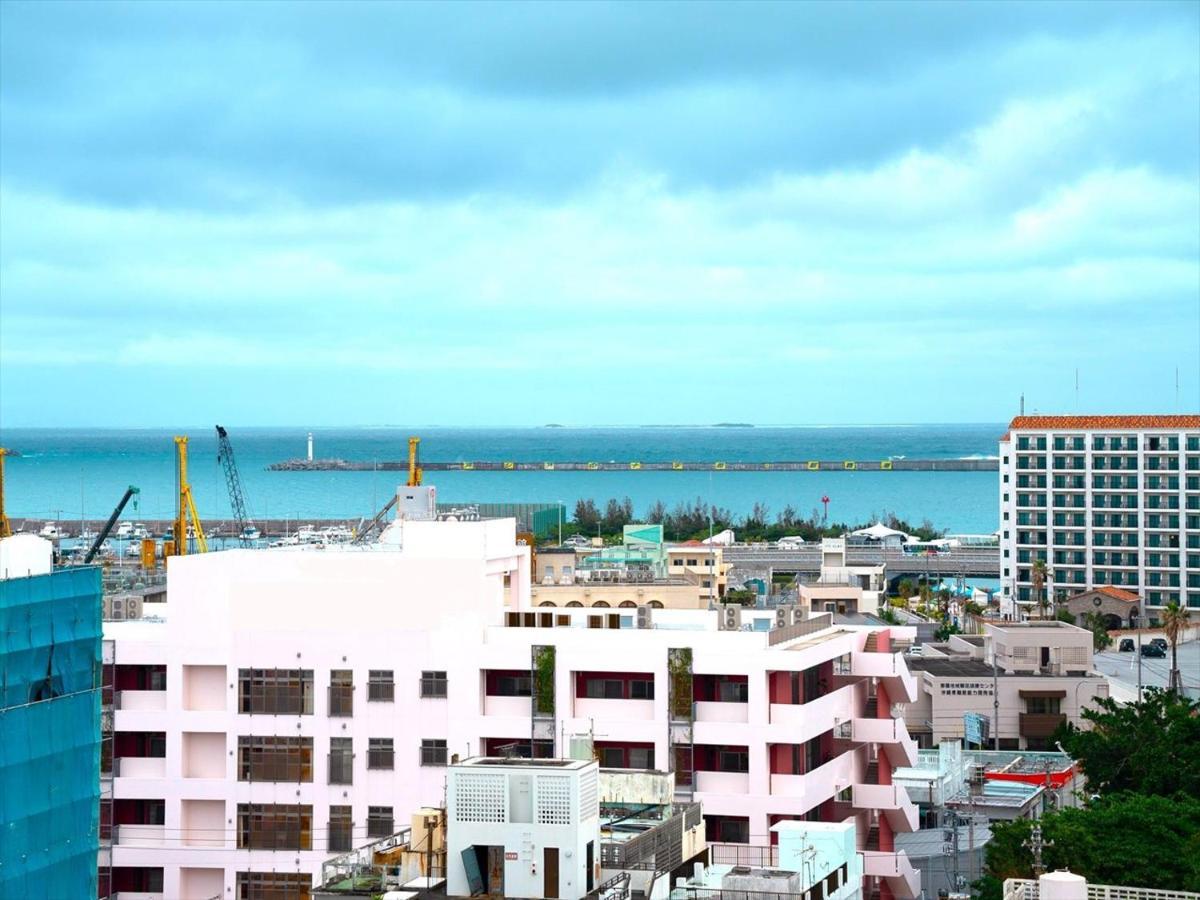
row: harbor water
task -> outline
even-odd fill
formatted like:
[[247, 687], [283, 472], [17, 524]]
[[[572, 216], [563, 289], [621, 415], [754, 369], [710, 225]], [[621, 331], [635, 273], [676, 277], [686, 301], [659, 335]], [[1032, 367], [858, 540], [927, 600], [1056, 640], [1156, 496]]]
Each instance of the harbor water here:
[[[422, 458], [446, 462], [489, 459], [631, 461], [750, 461], [824, 459], [956, 459], [994, 457], [1003, 424], [974, 425], [713, 427], [649, 427], [484, 429], [380, 427], [358, 428], [229, 428], [251, 515], [264, 518], [357, 518], [371, 515], [394, 491], [403, 473], [378, 471], [271, 472], [268, 465], [305, 456], [307, 431], [314, 432], [314, 456], [367, 462], [404, 460], [408, 435], [420, 434]], [[571, 510], [578, 499], [630, 498], [639, 516], [658, 500], [668, 507], [701, 499], [744, 516], [757, 502], [768, 506], [770, 518], [789, 505], [802, 517], [821, 510], [826, 495], [830, 521], [859, 522], [887, 513], [957, 532], [992, 532], [999, 526], [996, 472], [735, 472], [731, 471], [509, 472], [446, 471], [428, 474], [444, 502], [563, 502]], [[212, 426], [171, 429], [6, 429], [0, 432], [0, 444], [19, 453], [6, 461], [5, 500], [9, 516], [59, 520], [68, 528], [82, 517], [105, 518], [129, 484], [139, 487], [138, 508], [122, 518], [170, 518], [175, 500], [174, 434], [188, 434], [191, 481], [201, 516], [228, 518], [231, 511]]]

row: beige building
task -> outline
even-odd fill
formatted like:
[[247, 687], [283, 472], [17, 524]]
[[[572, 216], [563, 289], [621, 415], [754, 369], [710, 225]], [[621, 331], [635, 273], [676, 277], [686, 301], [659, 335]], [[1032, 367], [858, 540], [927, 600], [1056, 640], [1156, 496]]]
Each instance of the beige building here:
[[907, 728], [924, 748], [966, 736], [966, 714], [978, 714], [988, 719], [990, 737], [999, 735], [999, 749], [1053, 749], [1052, 735], [1064, 720], [1083, 727], [1082, 713], [1097, 697], [1108, 697], [1108, 681], [1092, 669], [1092, 634], [1087, 630], [1057, 621], [986, 625], [986, 635], [953, 635], [945, 643], [923, 644], [920, 657], [909, 658], [909, 668], [918, 676], [921, 685], [917, 701], [904, 710]]
[[701, 585], [672, 580], [645, 582], [582, 582], [566, 584], [534, 584], [531, 589], [531, 602], [536, 607], [560, 607], [632, 608], [642, 606], [676, 609], [708, 609], [710, 604], [709, 590]]

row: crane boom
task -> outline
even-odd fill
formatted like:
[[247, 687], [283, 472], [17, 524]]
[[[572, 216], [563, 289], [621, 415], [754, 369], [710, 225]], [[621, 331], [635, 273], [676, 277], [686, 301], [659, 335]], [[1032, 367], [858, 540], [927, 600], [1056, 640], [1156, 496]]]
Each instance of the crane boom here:
[[84, 559], [84, 564], [90, 564], [95, 557], [104, 541], [121, 515], [130, 499], [140, 491], [138, 487], [130, 485], [115, 508], [107, 521], [95, 539]]
[[197, 513], [187, 471], [187, 458], [188, 436], [176, 436], [174, 440], [176, 448], [176, 470], [178, 489], [177, 507], [173, 529], [173, 545], [169, 554], [164, 550], [164, 555], [184, 555], [188, 553], [187, 523], [190, 518], [197, 542], [197, 548], [200, 553], [207, 553], [207, 543], [200, 518]]
[[247, 514], [241, 481], [235, 458], [234, 451], [226, 430], [218, 424], [216, 428], [219, 443], [218, 458], [223, 467], [232, 510], [237, 524], [239, 541], [243, 547], [252, 545], [247, 533], [253, 523]]

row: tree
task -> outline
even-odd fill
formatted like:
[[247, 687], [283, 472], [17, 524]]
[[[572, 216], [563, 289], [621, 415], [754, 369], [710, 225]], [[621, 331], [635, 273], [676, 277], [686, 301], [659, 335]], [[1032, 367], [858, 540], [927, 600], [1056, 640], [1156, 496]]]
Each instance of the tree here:
[[600, 521], [600, 513], [594, 501], [590, 499], [585, 500], [579, 499], [576, 504], [574, 515], [574, 520], [579, 529], [589, 534], [595, 531]]
[[1049, 605], [1047, 600], [1045, 587], [1047, 578], [1047, 565], [1044, 559], [1038, 558], [1033, 561], [1031, 581], [1034, 601], [1042, 611], [1042, 617], [1046, 619], [1046, 611]]
[[1112, 644], [1112, 639], [1109, 634], [1107, 620], [1101, 613], [1089, 612], [1085, 618], [1086, 626], [1092, 631], [1094, 651], [1098, 652], [1104, 650]]
[[906, 599], [911, 598], [915, 593], [915, 589], [912, 581], [907, 578], [899, 580], [897, 587], [897, 592], [900, 597]]
[[666, 518], [667, 513], [664, 505], [661, 500], [657, 500], [648, 510], [645, 519], [647, 523], [654, 524], [662, 524]]
[[1174, 692], [1151, 688], [1146, 691], [1142, 701], [1119, 706], [1112, 698], [1099, 698], [1081, 714], [1091, 728], [1079, 729], [1067, 724], [1059, 733], [1059, 738], [1068, 754], [1077, 760], [1087, 780], [1089, 791], [1103, 795], [1127, 791], [1164, 796], [1180, 793], [1200, 800], [1200, 704]]
[[1172, 655], [1172, 664], [1170, 673], [1169, 688], [1174, 691], [1182, 692], [1182, 682], [1178, 666], [1177, 647], [1179, 640], [1185, 633], [1189, 617], [1188, 610], [1180, 605], [1177, 601], [1172, 601], [1167, 606], [1162, 615], [1162, 624], [1166, 637], [1170, 644]]
[[[1048, 813], [1040, 821], [1048, 845], [1042, 857], [1048, 870], [1067, 868], [1094, 883], [1120, 884], [1138, 887], [1195, 891], [1200, 888], [1200, 867], [1197, 856], [1200, 846], [1200, 799], [1182, 796], [1168, 797], [1123, 793], [1104, 798], [1084, 808], [1069, 808]], [[1025, 820], [994, 823], [985, 856], [986, 877], [978, 885], [980, 898], [999, 897], [999, 883], [1006, 878], [1033, 878], [1031, 853], [1026, 845], [1033, 822]]]

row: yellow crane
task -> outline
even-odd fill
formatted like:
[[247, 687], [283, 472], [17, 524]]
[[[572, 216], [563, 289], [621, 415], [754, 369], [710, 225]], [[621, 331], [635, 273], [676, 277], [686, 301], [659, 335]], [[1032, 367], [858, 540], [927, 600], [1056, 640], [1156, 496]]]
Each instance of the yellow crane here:
[[9, 521], [5, 511], [4, 498], [4, 459], [8, 452], [5, 448], [0, 447], [0, 538], [10, 537], [12, 533]]
[[198, 552], [203, 553], [208, 551], [207, 543], [200, 519], [197, 513], [187, 471], [187, 456], [188, 436], [176, 436], [174, 440], [176, 449], [176, 472], [179, 491], [175, 519], [173, 527], [173, 541], [164, 546], [164, 556], [173, 555], [181, 556], [188, 554], [188, 543], [187, 530], [189, 519], [194, 530]]
[[408, 439], [408, 477], [407, 486], [411, 487], [420, 486], [422, 482], [423, 472], [419, 465], [419, 450], [420, 438], [415, 436]]

